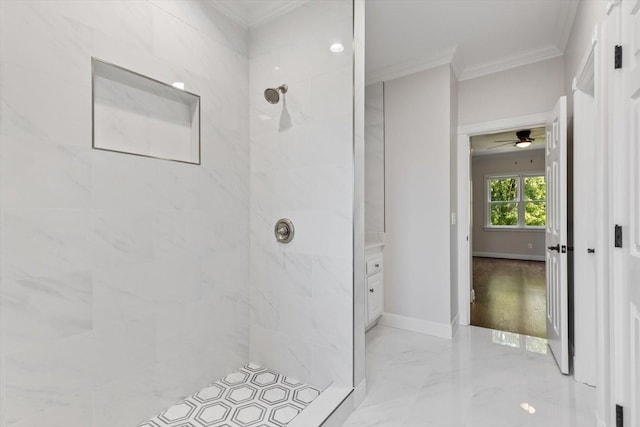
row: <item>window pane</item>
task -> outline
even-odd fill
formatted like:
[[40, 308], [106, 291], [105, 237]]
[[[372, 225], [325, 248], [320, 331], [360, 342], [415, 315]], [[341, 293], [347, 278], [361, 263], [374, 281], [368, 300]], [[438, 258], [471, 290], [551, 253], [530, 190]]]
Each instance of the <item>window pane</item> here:
[[525, 191], [525, 200], [533, 200], [542, 201], [546, 200], [546, 185], [544, 176], [537, 176], [533, 177], [525, 177], [524, 181]]
[[491, 226], [516, 226], [518, 222], [518, 212], [517, 203], [491, 203]]
[[511, 178], [506, 178], [490, 179], [491, 201], [517, 201], [517, 178], [513, 177]]
[[525, 226], [546, 226], [546, 202], [525, 202]]

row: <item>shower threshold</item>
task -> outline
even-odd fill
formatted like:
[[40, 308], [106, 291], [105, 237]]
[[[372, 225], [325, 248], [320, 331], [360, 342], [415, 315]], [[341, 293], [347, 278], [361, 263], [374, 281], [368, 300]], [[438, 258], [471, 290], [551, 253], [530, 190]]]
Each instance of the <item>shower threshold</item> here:
[[244, 427], [250, 426], [269, 427], [285, 427], [321, 394], [319, 390], [293, 378], [284, 376], [252, 363], [226, 376], [193, 395], [179, 402], [153, 418], [139, 425], [139, 427], [201, 427], [205, 426]]

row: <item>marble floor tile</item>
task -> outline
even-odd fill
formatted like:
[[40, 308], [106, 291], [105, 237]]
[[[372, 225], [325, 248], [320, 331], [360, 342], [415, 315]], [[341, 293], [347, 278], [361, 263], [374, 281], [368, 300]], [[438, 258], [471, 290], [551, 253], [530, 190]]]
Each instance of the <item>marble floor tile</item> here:
[[573, 377], [561, 375], [543, 339], [476, 327], [462, 327], [451, 341], [381, 326], [377, 326], [367, 333], [367, 397], [345, 423], [345, 427], [545, 427], [595, 427], [595, 389], [574, 381]]
[[155, 417], [139, 425], [139, 427], [194, 427], [199, 426], [244, 427], [252, 426], [267, 427], [284, 427], [320, 394], [319, 390], [290, 377], [285, 377], [254, 364], [249, 364], [239, 370], [230, 374], [164, 411]]

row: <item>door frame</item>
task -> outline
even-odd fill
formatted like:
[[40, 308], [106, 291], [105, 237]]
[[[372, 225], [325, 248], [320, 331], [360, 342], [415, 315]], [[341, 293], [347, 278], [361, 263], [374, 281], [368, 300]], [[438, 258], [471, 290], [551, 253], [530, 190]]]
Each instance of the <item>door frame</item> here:
[[[631, 399], [637, 397], [631, 375], [635, 373], [632, 367], [632, 357], [636, 357], [631, 348], [632, 336], [637, 323], [630, 283], [635, 268], [631, 258], [635, 256], [636, 247], [635, 231], [632, 226], [636, 220], [634, 211], [637, 187], [631, 183], [635, 178], [634, 173], [636, 164], [632, 164], [637, 153], [633, 144], [635, 126], [632, 116], [633, 112], [629, 97], [630, 79], [635, 79], [640, 69], [637, 63], [637, 43], [636, 22], [631, 21], [630, 13], [636, 15], [640, 4], [637, 0], [613, 0], [607, 11], [606, 23], [610, 45], [620, 45], [625, 50], [621, 69], [609, 71], [608, 88], [610, 94], [609, 147], [609, 231], [617, 224], [622, 225], [623, 235], [622, 248], [617, 248], [610, 242], [609, 266], [610, 324], [609, 343], [610, 347], [608, 371], [611, 385], [608, 396], [608, 407], [613, 408], [615, 403], [624, 406], [625, 417], [624, 424], [638, 427], [638, 417], [633, 408], [638, 406], [637, 402], [631, 407]], [[615, 413], [610, 413], [608, 418], [614, 426]], [[635, 57], [635, 61], [628, 60]]]
[[470, 306], [473, 289], [472, 278], [472, 241], [473, 213], [471, 196], [472, 192], [471, 166], [471, 137], [479, 135], [504, 132], [525, 128], [544, 127], [547, 117], [547, 113], [541, 113], [466, 125], [458, 127], [458, 156], [457, 160], [458, 180], [458, 308], [459, 315], [458, 324], [465, 326], [470, 326]]

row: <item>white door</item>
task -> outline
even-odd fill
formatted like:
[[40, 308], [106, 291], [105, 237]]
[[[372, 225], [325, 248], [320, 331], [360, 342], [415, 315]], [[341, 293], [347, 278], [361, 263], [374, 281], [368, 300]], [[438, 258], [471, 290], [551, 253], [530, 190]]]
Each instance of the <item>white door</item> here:
[[598, 127], [597, 124], [594, 75], [595, 59], [592, 51], [592, 60], [588, 62], [582, 75], [592, 76], [586, 79], [576, 78], [574, 95], [573, 180], [573, 263], [574, 267], [573, 282], [574, 347], [573, 370], [576, 381], [596, 386], [596, 315], [596, 294], [597, 256], [605, 249], [601, 246], [596, 254], [597, 241], [598, 217], [601, 211], [599, 205], [604, 200], [596, 194], [600, 170], [596, 161]]
[[568, 309], [567, 264], [567, 118], [566, 97], [561, 97], [556, 106], [548, 117], [546, 125], [546, 155], [545, 159], [547, 190], [546, 264], [547, 306], [547, 335], [548, 343], [560, 370], [564, 374], [569, 374]]
[[[623, 276], [627, 283], [622, 295], [622, 304], [628, 304], [630, 320], [621, 319], [628, 327], [629, 339], [623, 338], [622, 342], [629, 345], [630, 355], [630, 365], [624, 369], [628, 374], [623, 374], [621, 378], [630, 378], [630, 389], [631, 393], [629, 401], [632, 427], [640, 427], [640, 312], [640, 243], [640, 0], [624, 0], [622, 4], [623, 26], [623, 67], [625, 98], [624, 112], [628, 113], [627, 134], [629, 161], [629, 178], [628, 199], [630, 203], [628, 251], [625, 239], [625, 228], [623, 223], [623, 235], [622, 248], [625, 259], [622, 265], [627, 269], [627, 274]], [[626, 352], [626, 347], [622, 346], [622, 351]]]

